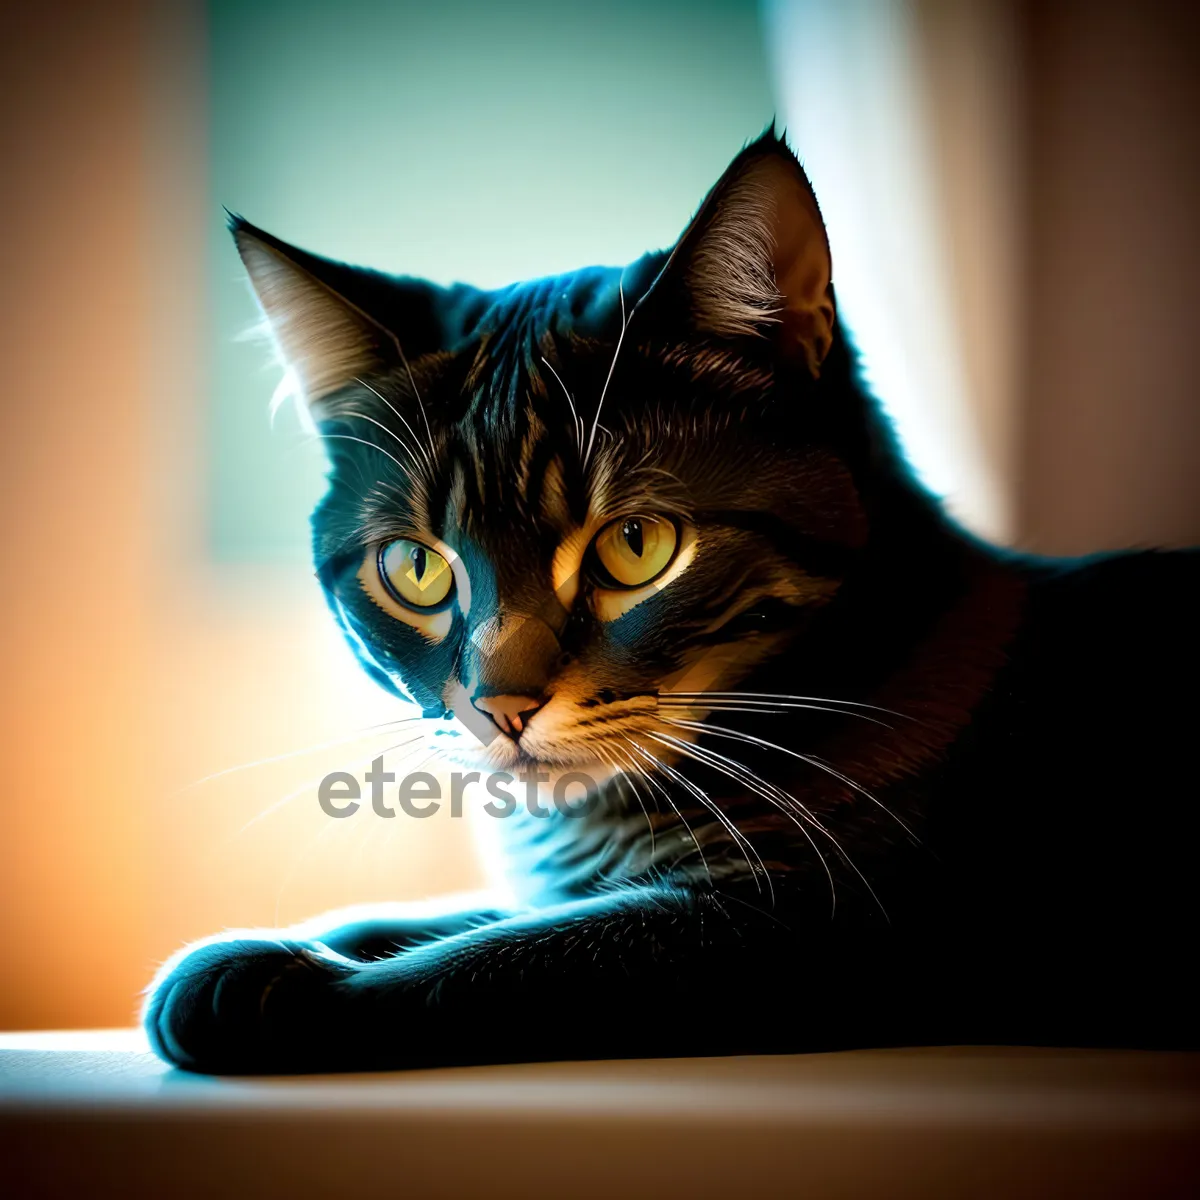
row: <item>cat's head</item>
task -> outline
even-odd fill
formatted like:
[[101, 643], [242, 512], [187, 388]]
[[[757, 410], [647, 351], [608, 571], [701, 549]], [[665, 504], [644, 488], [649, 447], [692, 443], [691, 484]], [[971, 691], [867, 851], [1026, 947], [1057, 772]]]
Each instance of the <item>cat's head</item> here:
[[849, 360], [836, 328], [828, 241], [810, 185], [785, 143], [769, 133], [738, 155], [671, 251], [648, 255], [625, 269], [596, 268], [488, 292], [465, 286], [447, 288], [349, 267], [301, 251], [235, 218], [233, 234], [282, 355], [296, 376], [329, 453], [330, 489], [313, 517], [315, 556], [332, 607], [367, 670], [383, 685], [416, 701], [428, 715], [455, 716], [491, 765], [620, 763], [631, 753], [628, 738], [649, 726], [659, 697], [733, 688], [800, 637], [840, 587], [846, 559], [864, 543], [866, 524], [855, 468], [858, 414], [847, 413]]

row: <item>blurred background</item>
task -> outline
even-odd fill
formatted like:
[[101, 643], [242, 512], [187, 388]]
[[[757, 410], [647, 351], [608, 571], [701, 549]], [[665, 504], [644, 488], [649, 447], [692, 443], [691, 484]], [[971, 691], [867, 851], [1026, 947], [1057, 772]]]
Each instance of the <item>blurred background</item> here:
[[311, 250], [400, 272], [492, 285], [597, 261], [619, 263], [671, 242], [740, 145], [777, 117], [809, 170], [829, 224], [841, 313], [862, 344], [868, 370], [923, 478], [970, 527], [1007, 544], [1055, 554], [1200, 541], [1200, 414], [1192, 352], [1200, 300], [1197, 18], [1190, 3], [961, 0], [642, 0], [638, 3], [328, 0], [51, 0], [6, 8], [0, 50], [0, 286], [3, 789], [0, 793], [0, 1028], [129, 1024], [155, 966], [183, 942], [228, 927], [289, 922], [349, 902], [427, 897], [486, 884], [467, 821], [323, 817], [315, 782], [331, 769], [361, 770], [390, 741], [369, 727], [395, 714], [339, 644], [307, 562], [307, 512], [321, 488], [321, 455], [288, 409], [268, 418], [278, 373], [247, 333], [257, 315], [224, 230], [222, 205]]

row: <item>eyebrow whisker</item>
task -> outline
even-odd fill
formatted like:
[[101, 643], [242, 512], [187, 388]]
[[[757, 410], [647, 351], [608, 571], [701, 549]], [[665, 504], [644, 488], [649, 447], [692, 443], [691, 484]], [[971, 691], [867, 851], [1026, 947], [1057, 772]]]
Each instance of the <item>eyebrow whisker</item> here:
[[621, 313], [621, 328], [617, 343], [607, 376], [600, 395], [583, 461], [585, 471], [589, 461], [599, 423], [599, 418], [623, 343], [628, 323], [623, 287], [624, 267], [618, 282]]
[[[384, 396], [374, 387], [360, 378], [355, 377], [355, 381], [364, 387], [378, 398], [395, 414], [412, 436], [415, 443], [425, 459], [428, 468], [432, 474], [434, 466], [431, 454], [420, 444], [420, 440], [416, 432], [400, 411]], [[432, 438], [430, 433], [430, 450], [432, 450]], [[422, 412], [424, 415], [424, 408], [422, 404]], [[428, 423], [426, 419], [426, 426], [428, 431]]]
[[576, 411], [574, 400], [560, 376], [553, 366], [545, 357], [541, 355], [541, 360], [554, 376], [568, 401], [573, 419], [578, 450], [582, 453], [583, 449], [583, 436], [584, 426]]

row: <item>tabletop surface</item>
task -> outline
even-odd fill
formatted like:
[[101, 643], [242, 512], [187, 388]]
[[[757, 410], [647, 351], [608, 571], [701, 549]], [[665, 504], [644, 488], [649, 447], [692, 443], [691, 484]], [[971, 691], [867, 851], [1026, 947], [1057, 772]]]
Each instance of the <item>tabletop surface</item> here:
[[164, 1174], [187, 1162], [187, 1185], [172, 1180], [174, 1194], [206, 1194], [215, 1177], [241, 1179], [255, 1195], [339, 1194], [352, 1162], [355, 1194], [447, 1195], [648, 1195], [664, 1187], [693, 1195], [727, 1195], [752, 1176], [762, 1193], [791, 1194], [799, 1185], [838, 1196], [1000, 1194], [1200, 1195], [1200, 1054], [982, 1047], [895, 1049], [827, 1054], [535, 1064], [333, 1076], [218, 1079], [180, 1073], [156, 1059], [135, 1030], [0, 1034], [0, 1152], [33, 1194], [66, 1194], [86, 1182], [93, 1195], [111, 1171], [114, 1195], [161, 1194]]

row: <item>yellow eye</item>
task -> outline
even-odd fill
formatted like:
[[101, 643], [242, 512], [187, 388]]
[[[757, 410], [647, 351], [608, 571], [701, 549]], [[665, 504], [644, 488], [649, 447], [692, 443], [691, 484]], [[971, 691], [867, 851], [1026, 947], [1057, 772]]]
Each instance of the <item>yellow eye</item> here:
[[398, 602], [412, 608], [423, 609], [436, 608], [448, 598], [453, 588], [453, 577], [449, 564], [443, 556], [418, 542], [401, 538], [381, 546], [378, 555], [378, 569], [380, 578], [386, 589]]
[[674, 557], [678, 541], [677, 529], [671, 521], [657, 517], [638, 516], [616, 520], [600, 532], [594, 544], [596, 556], [603, 571], [609, 577], [600, 581], [607, 586], [634, 588], [650, 582], [665, 570]]

